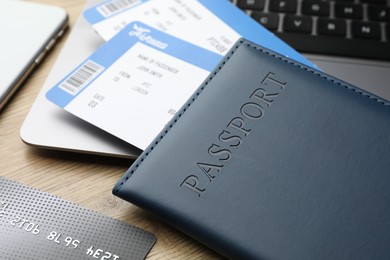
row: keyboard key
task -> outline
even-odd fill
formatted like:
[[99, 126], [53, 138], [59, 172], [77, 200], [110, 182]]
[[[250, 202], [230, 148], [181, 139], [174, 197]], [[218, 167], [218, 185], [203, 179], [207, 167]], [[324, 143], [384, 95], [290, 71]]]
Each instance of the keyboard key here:
[[381, 32], [380, 25], [379, 23], [369, 22], [360, 22], [354, 21], [352, 24], [352, 33], [354, 37], [359, 38], [376, 39], [380, 39], [381, 37]]
[[242, 9], [263, 10], [264, 9], [265, 1], [266, 0], [238, 0], [237, 2], [237, 6]]
[[290, 15], [286, 15], [284, 18], [284, 22], [283, 27], [285, 31], [294, 32], [307, 33], [311, 33], [312, 29], [312, 20], [310, 17], [300, 16]]
[[308, 0], [304, 0], [302, 3], [302, 13], [304, 14], [322, 16], [329, 16], [330, 12], [330, 3], [328, 2], [318, 1]]
[[333, 37], [321, 35], [315, 36], [308, 34], [284, 32], [275, 32], [275, 35], [282, 39], [295, 49], [301, 52], [308, 53], [336, 55], [384, 60], [390, 60], [390, 42], [382, 42], [374, 40], [358, 39], [360, 38], [352, 39], [348, 39], [341, 37]]
[[336, 17], [351, 18], [357, 19], [361, 19], [363, 16], [363, 9], [362, 5], [345, 3], [336, 3], [335, 6], [335, 13]]
[[387, 33], [387, 40], [390, 44], [390, 24], [388, 24], [386, 25]]
[[361, 0], [361, 2], [369, 3], [370, 4], [374, 3], [381, 4], [385, 5], [387, 2], [387, 0]]
[[380, 21], [390, 21], [390, 7], [386, 6], [378, 5], [370, 5], [368, 8], [368, 13], [369, 17], [371, 20]]
[[297, 9], [297, 1], [295, 0], [272, 0], [270, 1], [270, 5], [269, 7], [270, 11], [276, 12], [291, 13], [295, 13]]
[[333, 19], [319, 18], [317, 24], [317, 30], [318, 34], [326, 35], [339, 36], [346, 36], [346, 32], [347, 26], [346, 21], [341, 19]]
[[256, 11], [253, 11], [251, 17], [262, 25], [269, 30], [277, 30], [278, 26], [279, 20], [278, 14], [270, 13], [264, 13]]
[[231, 0], [234, 4], [247, 5], [242, 10], [253, 10], [249, 12], [254, 19], [297, 50], [304, 53], [324, 54], [331, 55], [374, 59], [390, 61], [390, 24], [389, 20], [390, 10], [390, 0], [277, 0], [265, 0], [264, 9], [260, 10], [254, 8], [255, 3], [260, 9], [262, 5], [258, 4], [256, 0], [252, 2], [249, 0]]

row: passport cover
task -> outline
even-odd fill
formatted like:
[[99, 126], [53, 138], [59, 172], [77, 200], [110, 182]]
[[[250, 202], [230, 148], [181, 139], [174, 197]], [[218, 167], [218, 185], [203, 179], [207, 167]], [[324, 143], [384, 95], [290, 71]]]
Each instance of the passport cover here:
[[279, 55], [245, 40], [241, 39], [154, 141], [142, 154], [114, 187], [113, 193], [122, 198], [156, 214], [178, 229], [227, 257], [234, 259], [390, 259], [390, 159], [390, 111], [389, 102], [339, 80]]

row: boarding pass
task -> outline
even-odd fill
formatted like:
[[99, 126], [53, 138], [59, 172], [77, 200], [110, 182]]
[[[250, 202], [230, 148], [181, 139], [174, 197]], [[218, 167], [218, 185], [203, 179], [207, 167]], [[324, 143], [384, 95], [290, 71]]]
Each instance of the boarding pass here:
[[47, 98], [71, 113], [125, 141], [141, 149], [145, 149], [154, 138], [182, 105], [202, 83], [221, 60], [222, 56], [164, 33], [140, 22], [135, 22], [130, 24], [108, 42], [103, 45], [92, 55], [50, 90], [46, 94]]
[[110, 39], [126, 26], [129, 22], [140, 21], [162, 31], [206, 49], [221, 55], [225, 55], [238, 39], [242, 37], [274, 51], [310, 66], [315, 67], [314, 65], [293, 49], [239, 9], [227, 0], [108, 0], [85, 11], [84, 15], [86, 19], [93, 27], [106, 41]]

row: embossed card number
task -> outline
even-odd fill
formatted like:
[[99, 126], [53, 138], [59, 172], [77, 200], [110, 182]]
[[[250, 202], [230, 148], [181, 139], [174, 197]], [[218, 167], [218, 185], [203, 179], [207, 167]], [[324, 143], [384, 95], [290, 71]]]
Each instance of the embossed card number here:
[[155, 242], [155, 238], [152, 234], [119, 221], [104, 216], [53, 196], [27, 187], [0, 177], [0, 259], [92, 259], [109, 260], [132, 259], [144, 259]]
[[[70, 236], [65, 235], [56, 231], [52, 231], [47, 235], [45, 235], [47, 240], [60, 245], [73, 249], [77, 249], [81, 244], [81, 240], [75, 239]], [[32, 222], [22, 217], [17, 216], [13, 217], [9, 224], [15, 228], [25, 231], [34, 235], [42, 235], [40, 229], [40, 225]], [[108, 260], [117, 260], [121, 259], [119, 256], [112, 253], [96, 247], [92, 246], [84, 250], [86, 255], [91, 257], [95, 259]], [[8, 208], [9, 204], [4, 202], [0, 203], [0, 219], [7, 215], [6, 209]]]
[[[66, 236], [56, 231], [51, 231], [49, 235], [46, 237], [48, 241], [51, 241], [57, 244], [62, 244], [67, 247], [75, 249], [78, 248], [81, 242], [80, 241], [69, 236]], [[39, 224], [36, 224], [25, 219], [21, 217], [15, 217], [8, 223], [13, 227], [21, 229], [34, 235], [37, 235], [41, 233], [39, 228]], [[101, 249], [97, 248], [95, 250], [94, 246], [90, 246], [86, 251], [86, 255], [92, 256], [93, 258], [98, 259], [107, 260], [111, 259], [116, 260], [121, 258], [116, 255], [109, 252], [105, 252]], [[1, 201], [0, 208], [0, 219], [6, 216], [6, 210], [9, 204]]]
[[0, 201], [0, 219], [1, 219], [5, 216], [6, 212], [5, 211], [9, 205], [8, 203]]

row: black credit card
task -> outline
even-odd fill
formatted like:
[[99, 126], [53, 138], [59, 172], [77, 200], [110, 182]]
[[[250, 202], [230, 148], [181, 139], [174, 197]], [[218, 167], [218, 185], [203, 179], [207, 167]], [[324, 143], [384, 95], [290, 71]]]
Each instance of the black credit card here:
[[0, 177], [0, 259], [86, 259], [97, 260], [144, 259], [156, 241], [156, 236], [146, 231], [117, 220], [113, 219], [91, 210], [83, 208], [75, 204], [7, 179]]

